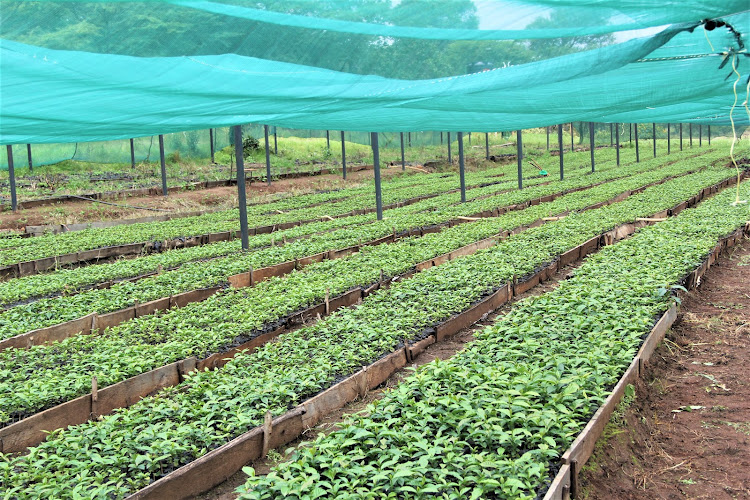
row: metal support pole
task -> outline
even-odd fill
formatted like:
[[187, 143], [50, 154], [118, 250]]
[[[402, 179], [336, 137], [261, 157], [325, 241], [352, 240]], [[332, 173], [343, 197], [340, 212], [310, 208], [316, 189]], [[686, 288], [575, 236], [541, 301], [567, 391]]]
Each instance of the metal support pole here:
[[486, 133], [485, 136], [485, 144], [486, 156], [486, 160], [489, 160], [490, 158], [489, 147], [489, 133]]
[[237, 170], [237, 182], [238, 194], [239, 214], [241, 233], [241, 241], [242, 249], [246, 251], [249, 249], [247, 209], [246, 190], [242, 133], [242, 129], [241, 125], [233, 125], [235, 151]]
[[[273, 136], [274, 140], [274, 154], [277, 155], [278, 155], [278, 151], [277, 134], [277, 128], [278, 127], [274, 126]], [[342, 140], [343, 142], [343, 137]]]
[[671, 154], [671, 125], [669, 122], [667, 125], [667, 138], [668, 154]]
[[702, 147], [702, 126], [703, 125], [699, 124], [699, 147]]
[[546, 127], [546, 145], [547, 151], [549, 151], [550, 145], [550, 141], [549, 126]]
[[574, 131], [573, 122], [570, 122], [570, 127], [571, 145], [571, 152], [575, 151], [574, 150]]
[[343, 178], [345, 181], [347, 172], [346, 165], [346, 158], [345, 139], [345, 135], [344, 131], [341, 131], [341, 139], [342, 161], [342, 172]]
[[462, 203], [466, 202], [466, 196], [465, 173], [464, 153], [463, 136], [463, 132], [458, 132], [457, 135], [458, 140], [459, 162], [460, 189], [461, 193], [461, 201]]
[[711, 143], [711, 129], [709, 124], [708, 126], [707, 135], [708, 141], [709, 147]]
[[408, 145], [411, 149], [412, 145], [411, 136], [411, 132], [408, 132]]
[[442, 146], [443, 144], [443, 133], [441, 130], [440, 135], [440, 142]]
[[618, 123], [615, 124], [616, 130], [615, 136], [616, 158], [616, 163], [618, 167], [620, 164], [620, 130], [619, 125]]
[[559, 152], [560, 174], [560, 181], [564, 180], [564, 168], [563, 137], [563, 127], [561, 123], [558, 127], [558, 142]]
[[29, 142], [27, 145], [27, 156], [28, 160], [29, 172], [33, 172], [33, 171], [32, 150], [31, 145]]
[[376, 204], [377, 220], [383, 220], [383, 215], [382, 198], [380, 169], [379, 158], [378, 132], [371, 132], [371, 141], [373, 153], [374, 165], [375, 186]]
[[684, 150], [683, 149], [683, 125], [684, 124], [680, 123], [679, 128], [679, 133], [680, 151]]
[[451, 142], [451, 133], [447, 131], [448, 154], [448, 162], [452, 164]]
[[611, 123], [609, 124], [610, 132], [610, 146], [613, 146], [613, 124]]
[[656, 128], [655, 123], [652, 123], [652, 131], [653, 149], [653, 153], [654, 159], [656, 156]]
[[211, 163], [215, 163], [215, 159], [214, 140], [214, 135], [213, 130], [211, 127], [209, 130], [210, 149], [210, 153]]
[[10, 145], [6, 145], [7, 153], [8, 167], [11, 197], [11, 205], [12, 211], [17, 211], [17, 201], [16, 184], [14, 166], [12, 146]]
[[522, 131], [518, 129], [517, 134], [517, 162], [518, 182], [518, 186], [519, 190], [523, 188], [522, 173], [523, 150], [522, 137]]
[[131, 168], [135, 169], [135, 160], [134, 145], [134, 141], [131, 137], [130, 142], [131, 164]]
[[692, 149], [693, 144], [692, 125], [692, 123], [690, 123], [689, 126], [689, 145]]
[[629, 142], [632, 143], [632, 124], [629, 123]]
[[[269, 130], [268, 125], [264, 125], [265, 150], [266, 162], [266, 166], [267, 184], [270, 186], [272, 182], [271, 177], [271, 166], [270, 155], [269, 134]], [[329, 131], [326, 131], [327, 136]]]
[[402, 131], [400, 134], [401, 160], [402, 166], [402, 171], [405, 171], [405, 157], [404, 134]]
[[326, 139], [327, 149], [330, 150], [330, 135], [328, 130], [326, 130]]
[[638, 128], [638, 124], [636, 123], [635, 123], [633, 129], [634, 127], [635, 135], [635, 140], [636, 158], [636, 162], [640, 162], [639, 151]]
[[595, 172], [595, 160], [594, 156], [595, 146], [595, 138], [594, 123], [589, 121], [590, 150], [591, 164], [591, 173]]
[[168, 195], [166, 175], [165, 155], [163, 135], [161, 134], [159, 135], [160, 161], [161, 167], [162, 185], [163, 197]]

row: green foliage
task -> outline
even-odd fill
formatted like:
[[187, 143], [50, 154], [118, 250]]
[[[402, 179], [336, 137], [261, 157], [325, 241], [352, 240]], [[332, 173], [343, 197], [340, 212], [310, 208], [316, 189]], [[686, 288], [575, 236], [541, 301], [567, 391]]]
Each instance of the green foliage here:
[[299, 451], [295, 460], [278, 465], [268, 476], [251, 475], [240, 490], [242, 500], [287, 497], [334, 496], [338, 493], [360, 491], [367, 497], [407, 494], [415, 499], [436, 495], [505, 498], [533, 498], [544, 484], [551, 480], [549, 466], [575, 438], [629, 364], [643, 337], [654, 323], [654, 316], [669, 308], [669, 297], [658, 297], [653, 291], [665, 283], [677, 283], [705, 257], [719, 238], [745, 223], [747, 209], [732, 206], [730, 190], [671, 220], [642, 230], [630, 239], [607, 248], [588, 259], [572, 279], [562, 282], [556, 290], [521, 302], [495, 324], [478, 335], [478, 340], [447, 362], [437, 361], [424, 366], [358, 415], [351, 417], [341, 430], [319, 438], [309, 447]]
[[[746, 221], [746, 207], [731, 207], [729, 192], [595, 255], [555, 291], [520, 304], [497, 325], [481, 334], [478, 343], [450, 362], [428, 365], [373, 407], [368, 416], [323, 440], [269, 477], [253, 479], [249, 496], [261, 497], [361, 492], [372, 496], [441, 493], [462, 496], [528, 497], [547, 479], [549, 462], [567, 445], [606, 396], [606, 390], [629, 363], [642, 336], [657, 313], [669, 307], [669, 297], [658, 297], [654, 290], [677, 281], [701, 260], [719, 237]], [[86, 496], [125, 495], [262, 422], [266, 410], [277, 415], [392, 350], [405, 338], [420, 338], [427, 329], [474, 304], [511, 277], [527, 275], [561, 253], [612, 226], [672, 206], [711, 182], [704, 172], [653, 187], [618, 204], [578, 214], [520, 233], [494, 247], [431, 269], [368, 297], [359, 308], [341, 310], [314, 325], [290, 333], [248, 355], [239, 355], [220, 370], [195, 374], [182, 384], [107, 417], [59, 432], [21, 458], [0, 455], [0, 481], [12, 497], [69, 496], [75, 488]], [[203, 316], [215, 311], [241, 327], [260, 312], [245, 302], [257, 289], [246, 289], [215, 298], [204, 310], [197, 304], [162, 316], [139, 320], [143, 344], [112, 352], [107, 363], [119, 363], [124, 368], [141, 360], [149, 345], [163, 344], [165, 354], [184, 356], [187, 343], [164, 337], [172, 333], [193, 343], [200, 336], [216, 336], [231, 324]], [[324, 263], [328, 279], [341, 276], [331, 270], [343, 260]], [[28, 383], [41, 391], [59, 391], [60, 385]], [[398, 265], [398, 259], [375, 258], [378, 266]], [[98, 341], [78, 350], [92, 352], [105, 338], [87, 337]], [[42, 359], [21, 366], [46, 363], [55, 352], [49, 350]], [[292, 285], [284, 293], [306, 294], [308, 290]], [[264, 309], [277, 307], [266, 301], [279, 295], [266, 291]], [[10, 359], [3, 363], [3, 377], [11, 377]], [[426, 237], [404, 243], [416, 248]], [[373, 255], [397, 245], [372, 248]], [[122, 326], [117, 335], [125, 335], [129, 326]]]

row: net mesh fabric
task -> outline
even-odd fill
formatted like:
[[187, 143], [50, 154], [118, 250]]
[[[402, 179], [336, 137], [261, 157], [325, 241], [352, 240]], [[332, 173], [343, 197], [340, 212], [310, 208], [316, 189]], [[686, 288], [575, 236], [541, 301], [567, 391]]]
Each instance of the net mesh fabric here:
[[[747, 0], [656, 2], [641, 0], [576, 2], [569, 0], [455, 0], [436, 2], [420, 0], [326, 0], [266, 1], [38, 2], [1, 0], [3, 22], [0, 26], [0, 141], [4, 144], [68, 143], [57, 148], [68, 153], [72, 143], [138, 138], [138, 158], [147, 158], [153, 135], [165, 134], [208, 156], [208, 128], [247, 123], [265, 123], [286, 128], [361, 131], [492, 131], [521, 129], [575, 121], [614, 122], [683, 122], [728, 124], [736, 77], [730, 63], [738, 64], [740, 103], [744, 97], [750, 62], [740, 34], [750, 30]], [[719, 18], [734, 28], [734, 33], [725, 26], [706, 31], [702, 20]], [[130, 161], [129, 144], [123, 143], [120, 161]], [[734, 120], [747, 125], [747, 114], [735, 111]], [[216, 134], [226, 143], [226, 132]]]

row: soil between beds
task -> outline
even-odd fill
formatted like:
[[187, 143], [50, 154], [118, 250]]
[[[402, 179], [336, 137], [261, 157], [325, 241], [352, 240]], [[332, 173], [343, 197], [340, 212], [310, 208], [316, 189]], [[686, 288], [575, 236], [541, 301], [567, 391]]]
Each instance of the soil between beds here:
[[750, 240], [746, 240], [717, 262], [703, 278], [700, 287], [688, 295], [683, 302], [678, 321], [654, 355], [643, 378], [638, 381], [635, 400], [624, 416], [624, 425], [616, 426], [610, 423], [594, 454], [581, 475], [582, 498], [590, 499], [750, 499]]

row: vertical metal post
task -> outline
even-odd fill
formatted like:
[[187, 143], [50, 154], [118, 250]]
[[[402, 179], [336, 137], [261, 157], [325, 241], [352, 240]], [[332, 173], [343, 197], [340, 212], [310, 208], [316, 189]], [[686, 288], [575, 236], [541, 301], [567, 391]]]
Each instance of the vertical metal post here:
[[613, 124], [611, 123], [609, 124], [610, 132], [610, 146], [613, 146]]
[[570, 122], [570, 127], [571, 145], [571, 152], [575, 151], [574, 150], [574, 131], [573, 122]]
[[443, 133], [441, 130], [440, 135], [440, 142], [442, 146], [443, 144]]
[[31, 145], [29, 142], [27, 145], [27, 156], [28, 160], [29, 172], [33, 172], [33, 168], [32, 153]]
[[10, 187], [11, 193], [11, 207], [13, 211], [17, 211], [17, 201], [16, 184], [14, 166], [12, 146], [10, 145], [6, 145], [8, 165]]
[[161, 134], [159, 135], [160, 161], [161, 167], [162, 185], [163, 197], [168, 195], [166, 175], [165, 155], [163, 135]]
[[699, 124], [699, 147], [702, 147], [702, 124]]
[[408, 145], [411, 149], [412, 145], [411, 136], [411, 132], [408, 132]]
[[560, 181], [564, 180], [564, 161], [563, 156], [564, 158], [563, 147], [563, 126], [561, 123], [558, 127], [558, 142], [559, 152], [560, 174]]
[[546, 147], [547, 151], [549, 151], [550, 145], [550, 141], [549, 126], [546, 127]]
[[683, 125], [681, 122], [679, 125], [679, 135], [680, 151], [684, 150], [683, 149]]
[[590, 150], [591, 164], [591, 173], [595, 172], [595, 161], [594, 157], [595, 145], [595, 138], [594, 123], [589, 121]]
[[341, 131], [341, 138], [342, 160], [342, 170], [343, 178], [345, 181], [347, 172], [346, 165], [346, 158], [345, 139], [345, 135], [344, 131]]
[[[271, 177], [271, 166], [270, 155], [269, 134], [269, 130], [268, 125], [264, 125], [265, 150], [266, 162], [266, 166], [267, 184], [270, 186], [272, 182]], [[326, 131], [327, 136], [329, 131]]]
[[652, 131], [653, 149], [653, 153], [654, 159], [656, 156], [656, 128], [655, 123], [652, 123]]
[[373, 153], [374, 165], [375, 188], [377, 220], [382, 220], [383, 218], [382, 196], [381, 189], [381, 182], [379, 158], [378, 132], [371, 132], [371, 141]]
[[693, 144], [692, 125], [692, 123], [690, 123], [689, 126], [689, 147], [691, 147], [692, 149]]
[[215, 163], [215, 156], [214, 141], [214, 137], [213, 128], [209, 128], [210, 153], [211, 163]]
[[708, 126], [707, 135], [708, 141], [709, 147], [711, 143], [711, 128], [709, 124]]
[[[278, 155], [278, 151], [277, 134], [277, 128], [278, 127], [274, 126], [273, 134], [274, 142], [274, 154], [277, 155]], [[343, 142], [343, 137], [342, 140]]]
[[402, 171], [405, 171], [405, 157], [404, 134], [402, 131], [400, 134], [401, 160], [402, 164]]
[[522, 135], [522, 131], [518, 129], [517, 134], [517, 164], [518, 182], [518, 186], [519, 190], [523, 188], [522, 173], [523, 150]]
[[233, 125], [235, 151], [237, 170], [237, 182], [238, 194], [239, 214], [241, 233], [241, 240], [242, 250], [249, 250], [247, 210], [246, 189], [242, 132], [241, 125]]
[[489, 147], [489, 133], [486, 133], [485, 136], [485, 144], [486, 160], [489, 160], [490, 158]]
[[632, 128], [633, 128], [631, 123], [629, 123], [629, 142], [632, 143]]
[[131, 168], [135, 169], [135, 160], [134, 145], [134, 141], [131, 137], [130, 142], [131, 164]]
[[458, 142], [459, 160], [460, 192], [461, 190], [461, 203], [466, 202], [466, 196], [465, 173], [464, 153], [463, 136], [463, 132], [458, 132], [457, 135]]
[[447, 131], [448, 156], [448, 162], [452, 164], [451, 142], [451, 133]]
[[326, 139], [327, 149], [330, 150], [330, 137], [329, 130], [326, 130]]
[[635, 123], [633, 129], [634, 127], [635, 134], [634, 132], [635, 138], [636, 159], [636, 162], [640, 162], [639, 151], [638, 128], [638, 124], [636, 123]]
[[671, 154], [671, 124], [669, 123], [667, 123], [667, 138], [668, 154]]
[[620, 132], [619, 123], [615, 123], [616, 131], [615, 136], [616, 158], [616, 165], [620, 167]]

